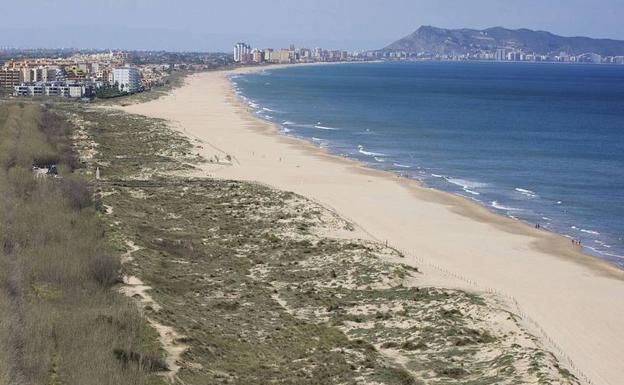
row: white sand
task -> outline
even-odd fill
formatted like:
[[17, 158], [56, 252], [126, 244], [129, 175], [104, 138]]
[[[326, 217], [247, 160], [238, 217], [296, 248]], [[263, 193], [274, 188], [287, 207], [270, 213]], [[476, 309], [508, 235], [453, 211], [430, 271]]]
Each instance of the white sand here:
[[232, 179], [261, 182], [285, 190], [293, 191], [320, 202], [356, 224], [373, 239], [382, 240], [408, 253], [406, 262], [422, 267], [429, 281], [442, 285], [484, 291], [494, 290], [506, 299], [511, 310], [523, 312], [527, 326], [564, 360], [571, 359], [577, 371], [589, 377], [593, 384], [624, 385], [624, 273], [605, 263], [584, 255], [567, 239], [492, 213], [479, 205], [453, 195], [424, 188], [417, 183], [386, 173], [368, 169], [355, 162], [332, 156], [308, 143], [276, 134], [274, 125], [257, 118], [236, 98], [224, 71], [192, 75], [184, 87], [176, 90], [169, 96], [144, 104], [125, 107], [126, 111], [169, 120], [179, 129], [194, 139], [202, 141], [203, 149], [195, 149], [206, 157], [232, 155], [232, 165], [206, 166], [203, 174]]

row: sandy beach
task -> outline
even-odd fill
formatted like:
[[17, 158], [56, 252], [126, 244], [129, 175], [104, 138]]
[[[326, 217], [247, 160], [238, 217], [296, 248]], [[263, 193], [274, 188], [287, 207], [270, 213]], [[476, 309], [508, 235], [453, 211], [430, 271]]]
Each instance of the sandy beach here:
[[[232, 156], [231, 165], [206, 163], [200, 174], [229, 179], [260, 182], [280, 189], [295, 192], [318, 202], [356, 225], [355, 236], [386, 242], [406, 254], [405, 263], [420, 267], [429, 284], [488, 293], [499, 298], [509, 310], [522, 315], [524, 325], [532, 332], [586, 383], [612, 385], [621, 384], [624, 378], [624, 367], [621, 363], [624, 355], [624, 272], [604, 262], [584, 254], [566, 238], [493, 213], [481, 206], [460, 197], [427, 188], [393, 174], [369, 169], [356, 162], [331, 155], [310, 143], [278, 134], [275, 126], [258, 118], [237, 98], [227, 77], [234, 72], [209, 72], [191, 76], [184, 87], [175, 90], [169, 95], [151, 102], [123, 107], [125, 111], [170, 121], [172, 127], [188, 135], [197, 146], [196, 151], [207, 158]], [[237, 72], [258, 70], [243, 69]]]

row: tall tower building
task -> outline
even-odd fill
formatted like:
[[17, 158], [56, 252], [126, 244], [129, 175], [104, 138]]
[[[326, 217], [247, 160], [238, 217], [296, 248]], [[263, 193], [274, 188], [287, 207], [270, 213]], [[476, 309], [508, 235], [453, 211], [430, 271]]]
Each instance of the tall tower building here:
[[505, 61], [506, 59], [506, 50], [504, 49], [497, 49], [495, 55], [495, 59], [498, 61]]
[[235, 45], [234, 50], [234, 61], [237, 62], [246, 62], [250, 56], [251, 52], [251, 48], [248, 44], [241, 42], [240, 42]]

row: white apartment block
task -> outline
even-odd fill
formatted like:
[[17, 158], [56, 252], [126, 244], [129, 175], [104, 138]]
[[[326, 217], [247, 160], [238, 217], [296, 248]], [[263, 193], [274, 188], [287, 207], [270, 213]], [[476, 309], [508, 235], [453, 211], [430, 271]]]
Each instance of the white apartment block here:
[[52, 96], [72, 98], [80, 98], [85, 95], [87, 88], [84, 84], [69, 84], [65, 82], [40, 82], [34, 84], [15, 86], [14, 89], [14, 96]]
[[138, 68], [132, 67], [122, 67], [113, 69], [113, 81], [118, 87], [120, 91], [131, 93], [135, 93], [141, 91], [141, 76]]

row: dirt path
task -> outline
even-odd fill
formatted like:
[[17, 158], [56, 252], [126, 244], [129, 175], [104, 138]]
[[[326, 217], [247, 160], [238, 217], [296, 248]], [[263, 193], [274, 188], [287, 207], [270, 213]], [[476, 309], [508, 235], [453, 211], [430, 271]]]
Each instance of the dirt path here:
[[[164, 325], [156, 321], [152, 317], [145, 316], [148, 322], [159, 334], [159, 340], [163, 349], [167, 352], [166, 363], [169, 370], [161, 374], [165, 377], [172, 383], [181, 382], [177, 375], [181, 367], [179, 363], [182, 359], [182, 355], [189, 347], [181, 342], [185, 337], [178, 333], [172, 327]], [[162, 307], [152, 297], [148, 292], [152, 289], [150, 286], [144, 284], [138, 277], [132, 276], [123, 276], [124, 286], [119, 289], [120, 292], [127, 296], [136, 300], [137, 304], [145, 314], [146, 310], [150, 309], [156, 312], [160, 311]], [[142, 249], [131, 241], [126, 241], [129, 251], [123, 255], [121, 259], [123, 263], [133, 260], [132, 254]]]

